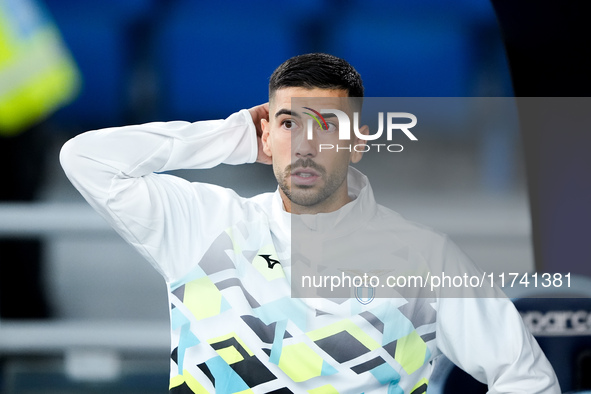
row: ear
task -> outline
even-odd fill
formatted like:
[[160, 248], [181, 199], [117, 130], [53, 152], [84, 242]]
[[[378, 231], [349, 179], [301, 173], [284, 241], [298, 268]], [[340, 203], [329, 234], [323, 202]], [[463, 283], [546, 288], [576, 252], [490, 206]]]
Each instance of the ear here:
[[[365, 149], [366, 141], [360, 138], [355, 135], [354, 137], [352, 147], [359, 146], [358, 150], [353, 150], [351, 154], [350, 159], [352, 163], [356, 163], [360, 161], [363, 155]], [[369, 129], [368, 125], [363, 125], [359, 130], [360, 134], [365, 135], [369, 135]]]
[[261, 119], [261, 123], [262, 133], [261, 139], [262, 143], [263, 151], [267, 156], [272, 157], [271, 143], [270, 132], [270, 124], [268, 120], [266, 119]]

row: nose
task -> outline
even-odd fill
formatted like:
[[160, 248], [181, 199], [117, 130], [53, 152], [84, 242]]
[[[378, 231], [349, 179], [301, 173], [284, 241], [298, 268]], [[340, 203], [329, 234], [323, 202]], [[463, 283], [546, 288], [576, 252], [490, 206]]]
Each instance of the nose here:
[[299, 133], [293, 133], [296, 135], [292, 135], [292, 151], [296, 158], [312, 158], [316, 156], [317, 152], [317, 148], [316, 133], [312, 133], [312, 139], [309, 140], [307, 130], [303, 130], [303, 132]]

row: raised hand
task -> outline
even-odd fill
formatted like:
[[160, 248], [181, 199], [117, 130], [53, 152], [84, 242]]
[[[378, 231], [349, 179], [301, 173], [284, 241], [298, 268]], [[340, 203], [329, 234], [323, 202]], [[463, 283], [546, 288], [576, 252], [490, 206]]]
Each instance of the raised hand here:
[[264, 119], [268, 120], [269, 114], [269, 103], [263, 103], [265, 104], [258, 105], [249, 109], [251, 115], [256, 128], [258, 147], [258, 151], [257, 162], [265, 164], [272, 164], [272, 158], [263, 152], [262, 138], [262, 130], [261, 121]]

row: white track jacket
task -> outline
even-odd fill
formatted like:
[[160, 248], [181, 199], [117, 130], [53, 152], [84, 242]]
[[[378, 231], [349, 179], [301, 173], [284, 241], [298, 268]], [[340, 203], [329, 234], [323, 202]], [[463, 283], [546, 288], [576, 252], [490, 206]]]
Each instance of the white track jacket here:
[[[165, 278], [169, 291], [171, 326], [171, 365], [170, 390], [174, 393], [373, 393], [418, 394], [426, 392], [435, 357], [442, 354], [479, 380], [488, 384], [490, 393], [560, 393], [553, 370], [532, 336], [528, 333], [512, 303], [504, 298], [455, 297], [379, 297], [380, 288], [374, 296], [359, 293], [357, 297], [331, 299], [291, 297], [292, 258], [306, 259], [306, 250], [292, 250], [291, 215], [285, 211], [278, 191], [244, 199], [231, 190], [214, 185], [190, 182], [161, 172], [178, 169], [202, 169], [224, 164], [254, 163], [257, 156], [256, 132], [249, 111], [243, 110], [223, 120], [190, 123], [180, 121], [103, 129], [82, 134], [65, 143], [60, 159], [67, 176], [85, 198], [125, 240], [135, 247]], [[478, 272], [458, 248], [443, 235], [406, 220], [394, 212], [376, 204], [366, 177], [354, 169], [349, 169], [349, 194], [355, 199], [334, 213], [298, 217], [298, 222], [324, 240], [338, 239], [345, 249], [365, 234], [378, 232], [386, 237], [394, 272], [400, 264], [424, 272]]]

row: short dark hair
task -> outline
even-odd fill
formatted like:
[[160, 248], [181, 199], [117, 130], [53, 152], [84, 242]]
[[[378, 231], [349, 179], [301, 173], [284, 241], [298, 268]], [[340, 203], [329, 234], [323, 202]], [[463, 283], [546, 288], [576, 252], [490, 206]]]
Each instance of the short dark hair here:
[[359, 73], [345, 60], [332, 55], [321, 53], [312, 53], [292, 57], [279, 66], [273, 73], [270, 78], [269, 87], [269, 100], [273, 97], [276, 90], [289, 87], [298, 87], [310, 89], [316, 88], [327, 89], [340, 89], [348, 91], [348, 97], [363, 97], [364, 93], [364, 87]]

